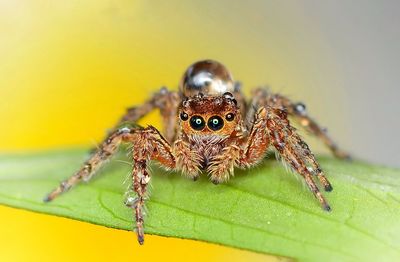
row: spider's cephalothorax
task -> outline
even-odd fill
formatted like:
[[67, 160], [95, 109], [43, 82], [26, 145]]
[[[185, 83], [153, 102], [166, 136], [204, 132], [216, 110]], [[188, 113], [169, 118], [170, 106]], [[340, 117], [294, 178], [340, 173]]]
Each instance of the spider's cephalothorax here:
[[[133, 167], [132, 172], [132, 187], [138, 197], [125, 203], [134, 210], [138, 240], [141, 245], [144, 241], [144, 220], [143, 213], [144, 203], [150, 178], [149, 161], [157, 161], [168, 170], [180, 171], [186, 176], [196, 180], [201, 173], [208, 173], [211, 181], [216, 184], [227, 181], [233, 174], [235, 167], [245, 169], [253, 166], [262, 161], [267, 151], [273, 147], [283, 161], [302, 177], [309, 188], [325, 210], [329, 212], [330, 208], [315, 182], [316, 178], [326, 191], [331, 191], [332, 187], [306, 143], [302, 140], [288, 120], [289, 115], [303, 127], [318, 137], [330, 148], [334, 155], [340, 158], [349, 158], [348, 154], [339, 149], [326, 133], [307, 113], [302, 103], [295, 103], [280, 94], [274, 94], [263, 88], [258, 88], [253, 91], [251, 99], [246, 100], [239, 87], [234, 81], [230, 73], [221, 63], [211, 60], [204, 60], [191, 65], [184, 74], [178, 93], [163, 88], [141, 106], [130, 108], [118, 124], [99, 147], [75, 174], [63, 182], [44, 199], [50, 201], [83, 180], [88, 181], [102, 165], [113, 156], [122, 142], [132, 144]], [[134, 123], [155, 108], [160, 109], [164, 125], [163, 135], [153, 127], [141, 128]]]
[[[184, 100], [179, 109], [180, 123], [179, 133], [182, 138], [185, 137], [188, 142], [193, 145], [190, 150], [196, 153], [196, 157], [200, 160], [201, 166], [200, 167], [204, 170], [208, 168], [213, 158], [222, 153], [223, 149], [230, 144], [232, 140], [243, 134], [243, 123], [238, 105], [236, 100], [231, 93], [226, 92], [221, 96], [206, 96], [201, 93]], [[194, 179], [197, 178], [198, 172], [192, 174]]]

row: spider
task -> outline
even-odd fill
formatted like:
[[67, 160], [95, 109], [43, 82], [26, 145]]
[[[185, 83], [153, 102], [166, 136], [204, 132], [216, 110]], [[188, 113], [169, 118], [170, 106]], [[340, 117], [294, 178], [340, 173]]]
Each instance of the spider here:
[[[264, 88], [258, 88], [253, 91], [251, 100], [246, 100], [238, 83], [234, 82], [230, 73], [224, 65], [214, 60], [203, 60], [195, 63], [188, 68], [182, 78], [178, 92], [170, 91], [164, 87], [143, 104], [137, 107], [129, 108], [118, 124], [98, 148], [76, 173], [64, 181], [55, 189], [45, 197], [44, 201], [50, 201], [82, 181], [88, 181], [104, 163], [114, 155], [121, 143], [126, 142], [132, 145], [133, 168], [132, 173], [132, 187], [137, 197], [124, 203], [134, 211], [137, 239], [140, 244], [144, 244], [144, 205], [147, 189], [151, 176], [148, 169], [150, 160], [158, 161], [166, 170], [181, 171], [184, 176], [196, 180], [202, 172], [208, 173], [211, 181], [216, 184], [227, 181], [233, 174], [235, 168], [247, 169], [262, 161], [270, 147], [275, 149], [279, 157], [293, 170], [301, 176], [312, 193], [326, 211], [332, 210], [314, 181], [319, 180], [325, 191], [332, 191], [332, 187], [308, 146], [300, 137], [287, 118], [291, 115], [302, 126], [322, 140], [338, 158], [349, 158], [348, 154], [340, 149], [319, 125], [307, 115], [305, 104], [295, 103], [280, 94], [275, 94]], [[134, 123], [157, 107], [160, 111], [165, 129], [163, 134], [152, 126], [140, 127]]]

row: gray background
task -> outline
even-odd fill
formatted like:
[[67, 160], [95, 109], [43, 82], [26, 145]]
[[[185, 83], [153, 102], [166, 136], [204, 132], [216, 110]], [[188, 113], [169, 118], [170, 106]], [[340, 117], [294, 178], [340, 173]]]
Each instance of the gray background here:
[[[335, 55], [342, 78], [341, 85], [345, 95], [348, 99], [345, 112], [348, 138], [344, 138], [345, 134], [340, 134], [344, 140], [342, 144], [358, 156], [374, 162], [382, 163], [400, 167], [400, 143], [399, 134], [400, 122], [399, 118], [400, 110], [399, 102], [400, 96], [400, 1], [303, 1], [305, 13], [318, 24], [319, 30], [323, 32], [330, 45], [331, 52]], [[340, 102], [333, 99], [329, 102], [334, 105], [341, 106]]]

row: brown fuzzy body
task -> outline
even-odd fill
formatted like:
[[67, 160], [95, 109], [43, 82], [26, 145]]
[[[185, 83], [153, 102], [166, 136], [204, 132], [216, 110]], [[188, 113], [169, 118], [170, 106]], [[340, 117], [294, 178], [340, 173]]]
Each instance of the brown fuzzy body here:
[[192, 144], [191, 150], [192, 150], [198, 154], [200, 158], [200, 163], [202, 171], [206, 171], [209, 166], [211, 161], [217, 156], [221, 154], [223, 150], [226, 146], [227, 137], [208, 135], [194, 135], [189, 138], [189, 143]]
[[[252, 97], [248, 102], [241, 92], [239, 86], [233, 82], [231, 75], [223, 65], [215, 61], [206, 60], [195, 63], [185, 72], [181, 85], [180, 92], [171, 92], [164, 87], [142, 106], [131, 108], [113, 131], [86, 162], [78, 172], [63, 182], [44, 199], [50, 201], [83, 180], [89, 180], [104, 163], [112, 157], [121, 143], [130, 143], [133, 147], [132, 189], [137, 197], [127, 199], [126, 205], [132, 208], [135, 217], [137, 236], [140, 244], [144, 243], [144, 218], [143, 209], [151, 176], [148, 169], [149, 161], [155, 160], [168, 170], [180, 171], [184, 175], [194, 180], [202, 173], [207, 173], [211, 181], [216, 184], [227, 181], [233, 174], [235, 167], [245, 169], [253, 166], [262, 161], [267, 151], [272, 148], [288, 166], [302, 177], [310, 190], [325, 210], [329, 211], [330, 207], [315, 182], [316, 178], [326, 191], [331, 191], [332, 187], [306, 143], [302, 140], [288, 120], [288, 116], [291, 116], [310, 132], [320, 138], [338, 158], [348, 158], [348, 154], [340, 150], [319, 125], [309, 117], [302, 103], [294, 103], [287, 98], [278, 94], [274, 94], [263, 88], [256, 88]], [[134, 123], [155, 108], [160, 109], [165, 128], [164, 136], [154, 127], [141, 128]]]

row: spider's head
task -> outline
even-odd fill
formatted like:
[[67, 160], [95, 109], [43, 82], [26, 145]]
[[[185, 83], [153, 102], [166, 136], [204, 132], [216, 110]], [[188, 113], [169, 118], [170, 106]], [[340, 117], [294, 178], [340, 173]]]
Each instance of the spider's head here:
[[179, 109], [180, 124], [184, 133], [191, 135], [213, 135], [228, 136], [232, 134], [236, 131], [239, 131], [241, 127], [241, 117], [239, 108], [235, 99], [231, 93], [227, 92], [220, 96], [214, 96], [204, 95], [201, 93], [192, 97], [186, 98], [182, 103]]
[[227, 92], [233, 93], [234, 95], [235, 90], [235, 86], [231, 75], [227, 68], [222, 64], [216, 61], [212, 60], [202, 60], [204, 61], [199, 61], [193, 64], [186, 70], [180, 83], [180, 90], [181, 94], [185, 97], [192, 97], [201, 93], [205, 95], [212, 96], [220, 96]]

